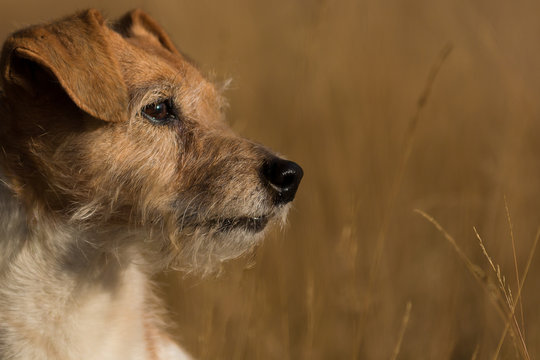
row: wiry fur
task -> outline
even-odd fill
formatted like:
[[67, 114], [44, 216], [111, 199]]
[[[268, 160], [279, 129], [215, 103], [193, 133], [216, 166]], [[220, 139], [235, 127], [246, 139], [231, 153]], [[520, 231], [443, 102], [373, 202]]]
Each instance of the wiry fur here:
[[[3, 90], [0, 94], [0, 340], [0, 359], [143, 359], [188, 358], [164, 336], [147, 274], [168, 267], [203, 273], [214, 272], [222, 261], [237, 257], [253, 248], [263, 235], [263, 231], [256, 234], [242, 227], [223, 228], [224, 219], [268, 217], [272, 223], [284, 221], [288, 205], [274, 205], [269, 189], [261, 181], [260, 168], [270, 152], [261, 146], [236, 136], [225, 126], [222, 109], [226, 104], [219, 93], [175, 47], [160, 27], [144, 13], [134, 10], [109, 28], [96, 10], [89, 10], [47, 25], [33, 27], [14, 34], [5, 43], [0, 66]], [[141, 108], [164, 99], [171, 99], [178, 112], [178, 121], [158, 126], [141, 116]]]

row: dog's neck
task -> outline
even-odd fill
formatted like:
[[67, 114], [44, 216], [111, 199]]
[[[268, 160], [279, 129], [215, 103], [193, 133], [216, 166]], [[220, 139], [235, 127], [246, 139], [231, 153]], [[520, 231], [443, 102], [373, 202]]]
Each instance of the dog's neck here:
[[24, 203], [17, 194], [11, 181], [2, 168], [0, 160], [0, 274], [20, 260], [21, 255], [36, 257], [31, 260], [27, 258], [28, 266], [34, 266], [36, 271], [46, 272], [52, 269], [63, 268], [63, 274], [77, 278], [84, 277], [86, 282], [92, 282], [99, 286], [110, 286], [115, 278], [134, 263], [142, 265], [143, 261], [139, 254], [128, 245], [117, 245], [111, 243], [115, 240], [119, 243], [133, 235], [113, 229], [99, 229], [86, 227], [71, 223], [65, 219], [45, 211], [37, 205]]
[[108, 236], [112, 239], [120, 239], [130, 236], [125, 231], [120, 235], [113, 229], [100, 229], [90, 228], [71, 223], [67, 220], [44, 211], [37, 204], [25, 204], [17, 194], [11, 181], [4, 171], [0, 161], [0, 274], [5, 266], [16, 258], [17, 254], [27, 248], [34, 248], [36, 254], [45, 254], [47, 263], [53, 263], [64, 268], [75, 276], [91, 276], [100, 277], [99, 272], [106, 271], [110, 276], [110, 269], [115, 268], [120, 271], [136, 260], [142, 264], [139, 255], [128, 246], [118, 246], [112, 251], [113, 245], [109, 246], [102, 245], [109, 242]]
[[[118, 254], [118, 258], [109, 257], [87, 245], [83, 250], [79, 249], [86, 243], [84, 232], [64, 224], [56, 224], [45, 229], [41, 223], [29, 221], [28, 212], [12, 190], [9, 180], [0, 169], [0, 276], [2, 283], [0, 290], [0, 321], [3, 325], [0, 331], [0, 354], [12, 353], [25, 354], [24, 358], [36, 358], [36, 353], [31, 352], [33, 348], [3, 348], [2, 342], [14, 344], [55, 342], [56, 348], [47, 350], [50, 358], [86, 358], [91, 353], [108, 354], [106, 358], [132, 358], [134, 353], [143, 353], [145, 344], [144, 316], [134, 316], [127, 321], [122, 314], [141, 314], [145, 306], [148, 280], [146, 276], [133, 261], [134, 256], [125, 252]], [[129, 336], [133, 341], [133, 349], [116, 348], [103, 340], [104, 324], [118, 327], [112, 336]], [[69, 339], [69, 344], [61, 345], [64, 339]], [[70, 353], [76, 348], [81, 353]], [[120, 340], [110, 344], [123, 344]]]

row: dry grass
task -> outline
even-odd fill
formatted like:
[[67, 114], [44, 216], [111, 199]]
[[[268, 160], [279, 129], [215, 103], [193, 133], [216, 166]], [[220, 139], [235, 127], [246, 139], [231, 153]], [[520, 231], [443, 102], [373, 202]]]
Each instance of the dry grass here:
[[496, 265], [488, 253], [482, 239], [474, 226], [473, 229], [483, 253], [490, 266], [497, 283], [495, 285], [493, 281], [479, 266], [475, 265], [457, 244], [456, 240], [433, 218], [421, 210], [414, 210], [431, 223], [447, 239], [463, 262], [465, 266], [482, 287], [486, 290], [505, 324], [504, 330], [493, 356], [493, 360], [498, 358], [508, 331], [510, 328], [514, 346], [516, 350], [518, 358], [530, 359], [524, 334], [524, 319], [522, 315], [521, 320], [521, 327], [515, 313], [518, 304], [522, 310], [521, 292], [531, 264], [537, 245], [540, 234], [540, 229], [537, 235], [529, 256], [522, 280], [519, 276], [516, 254], [512, 229], [512, 225], [507, 206], [506, 208], [510, 229], [516, 274], [518, 287], [516, 299], [513, 297], [511, 288], [507, 283], [505, 276], [502, 275], [500, 266]]
[[[221, 278], [200, 280], [171, 273], [162, 276], [174, 320], [188, 348], [201, 359], [512, 359], [540, 358], [540, 290], [535, 288], [540, 276], [540, 263], [534, 253], [540, 221], [540, 101], [540, 52], [535, 45], [540, 32], [539, 3], [531, 1], [397, 0], [383, 1], [299, 1], [197, 0], [74, 1], [2, 0], [0, 15], [0, 34], [88, 6], [100, 7], [114, 17], [137, 5], [151, 12], [170, 32], [175, 42], [211, 73], [234, 78], [229, 119], [238, 132], [271, 146], [303, 165], [306, 174], [287, 231], [273, 233], [254, 258], [229, 264]], [[451, 42], [452, 53], [442, 63], [441, 49]], [[413, 211], [422, 208], [429, 221]]]

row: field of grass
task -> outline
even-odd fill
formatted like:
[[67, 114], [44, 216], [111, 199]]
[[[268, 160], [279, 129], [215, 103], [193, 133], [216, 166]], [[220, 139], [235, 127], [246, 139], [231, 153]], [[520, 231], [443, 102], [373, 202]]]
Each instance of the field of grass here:
[[169, 272], [160, 277], [179, 339], [199, 359], [489, 359], [540, 358], [540, 255], [533, 252], [540, 223], [540, 85], [539, 2], [525, 0], [363, 1], [295, 0], [261, 1], [239, 0], [214, 1], [162, 0], [76, 1], [0, 0], [0, 36], [34, 22], [54, 18], [84, 7], [98, 7], [113, 18], [136, 6], [149, 11], [169, 32], [175, 43], [198, 62], [204, 71], [219, 79], [233, 77], [228, 118], [237, 132], [271, 147], [302, 165], [306, 172], [286, 229], [271, 234], [253, 257], [227, 264], [220, 278], [200, 279]]

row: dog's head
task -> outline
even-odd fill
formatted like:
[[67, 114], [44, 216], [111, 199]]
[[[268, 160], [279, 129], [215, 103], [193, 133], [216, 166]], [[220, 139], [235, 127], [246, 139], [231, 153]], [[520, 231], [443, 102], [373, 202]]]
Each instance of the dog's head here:
[[0, 163], [14, 190], [25, 203], [35, 221], [47, 217], [106, 233], [124, 229], [144, 235], [148, 252], [170, 256], [177, 266], [190, 269], [206, 269], [217, 262], [238, 256], [255, 245], [269, 223], [283, 220], [302, 177], [302, 169], [295, 163], [278, 157], [264, 147], [237, 136], [226, 125], [223, 118], [224, 101], [215, 86], [204, 78], [193, 64], [177, 50], [169, 38], [156, 22], [142, 11], [132, 11], [111, 26], [105, 22], [98, 11], [88, 10], [53, 23], [29, 28], [13, 34], [5, 43], [0, 64], [2, 87], [0, 106], [5, 109], [0, 126], [0, 139], [3, 150]]

